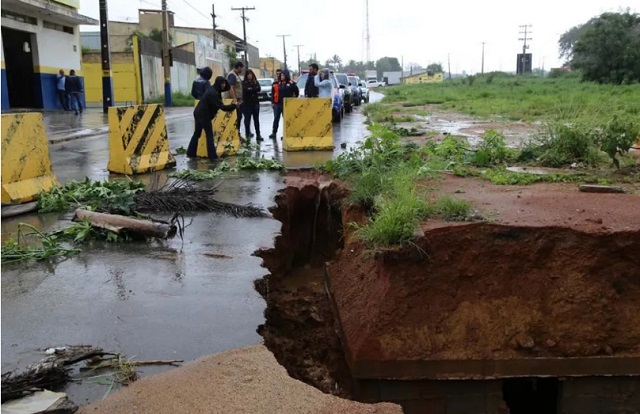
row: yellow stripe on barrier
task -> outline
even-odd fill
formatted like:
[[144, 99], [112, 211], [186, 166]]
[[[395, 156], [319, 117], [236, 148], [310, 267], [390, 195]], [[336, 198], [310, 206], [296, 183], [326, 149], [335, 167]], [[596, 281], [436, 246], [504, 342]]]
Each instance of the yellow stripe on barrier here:
[[[216, 146], [216, 152], [218, 157], [231, 156], [236, 155], [240, 147], [240, 137], [239, 132], [235, 125], [237, 121], [237, 111], [227, 112], [219, 110], [211, 124], [214, 132], [214, 139]], [[207, 158], [208, 154], [206, 146], [206, 139], [204, 130], [198, 140], [197, 156]], [[232, 103], [233, 99], [227, 99], [223, 101], [227, 105]], [[194, 103], [197, 107], [198, 100]]]
[[109, 157], [108, 170], [112, 172], [130, 175], [160, 170], [170, 167], [175, 166], [176, 162], [170, 152], [165, 120], [164, 109], [160, 104], [123, 107], [110, 107], [108, 115], [109, 121], [109, 144], [110, 152]]
[[332, 127], [332, 100], [329, 98], [288, 98], [284, 100], [284, 126], [283, 149], [287, 151], [316, 150], [329, 150], [334, 149]]
[[52, 171], [47, 137], [41, 113], [2, 114], [2, 133], [1, 156], [2, 186], [1, 199], [2, 203], [22, 203], [34, 200], [40, 191], [47, 191], [59, 183]]

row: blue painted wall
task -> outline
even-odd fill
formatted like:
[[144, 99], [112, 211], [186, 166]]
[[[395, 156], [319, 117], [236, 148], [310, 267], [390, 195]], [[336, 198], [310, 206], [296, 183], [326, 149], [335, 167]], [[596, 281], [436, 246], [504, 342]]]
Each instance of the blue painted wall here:
[[6, 70], [5, 69], [1, 69], [1, 86], [0, 84], [1, 90], [1, 110], [8, 110], [9, 108], [9, 103], [8, 86], [7, 81]]
[[[36, 73], [34, 75], [34, 87], [33, 91], [34, 95], [34, 103], [36, 108], [42, 108], [45, 110], [61, 110], [63, 109], [57, 97], [56, 78], [56, 74]], [[2, 69], [2, 81], [1, 86], [2, 90], [1, 103], [1, 110], [10, 110], [7, 78], [5, 69]], [[83, 106], [86, 107], [85, 99], [82, 95]], [[80, 76], [82, 84], [84, 85], [84, 79]]]

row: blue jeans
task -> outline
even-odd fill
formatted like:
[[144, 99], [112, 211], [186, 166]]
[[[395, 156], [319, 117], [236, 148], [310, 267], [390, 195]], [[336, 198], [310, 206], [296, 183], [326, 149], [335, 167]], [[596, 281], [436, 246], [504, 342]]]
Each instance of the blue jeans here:
[[210, 160], [217, 159], [216, 147], [214, 141], [214, 134], [211, 120], [200, 119], [194, 115], [195, 121], [195, 129], [187, 150], [187, 156], [193, 158], [197, 156], [198, 142], [203, 130], [205, 132], [207, 151], [207, 155]]
[[61, 104], [63, 110], [68, 111], [69, 109], [69, 100], [67, 92], [64, 90], [57, 90], [57, 94]]
[[280, 119], [283, 114], [283, 105], [281, 104], [276, 104], [274, 107], [274, 117], [273, 126], [272, 130], [273, 134], [276, 134], [279, 127], [279, 125]]
[[73, 92], [69, 94], [69, 98], [70, 108], [73, 110], [82, 112], [84, 110], [83, 109], [80, 97], [80, 93], [74, 92]]

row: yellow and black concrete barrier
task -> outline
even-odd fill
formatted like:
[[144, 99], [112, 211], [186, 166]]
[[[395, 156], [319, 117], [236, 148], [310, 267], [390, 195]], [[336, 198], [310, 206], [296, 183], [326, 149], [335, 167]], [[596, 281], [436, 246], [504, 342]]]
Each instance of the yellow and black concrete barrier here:
[[[212, 122], [212, 126], [214, 133], [214, 139], [216, 146], [216, 150], [218, 157], [228, 156], [232, 156], [236, 154], [240, 147], [240, 137], [238, 129], [236, 128], [237, 116], [236, 111], [228, 112], [222, 111], [218, 111]], [[206, 139], [204, 131], [203, 131], [198, 141], [197, 156], [207, 158], [208, 156], [206, 145]], [[227, 105], [232, 103], [233, 99], [227, 99], [223, 101]], [[196, 99], [196, 106], [198, 102]]]
[[330, 150], [334, 148], [333, 140], [332, 121], [332, 100], [329, 98], [288, 98], [284, 100], [284, 126], [283, 149], [287, 151], [320, 150]]
[[110, 152], [109, 157], [108, 170], [112, 172], [130, 175], [160, 170], [175, 166], [176, 162], [170, 151], [165, 118], [164, 109], [160, 104], [120, 107], [111, 107], [108, 114], [109, 124], [109, 144]]
[[1, 200], [3, 204], [12, 203], [22, 203], [34, 200], [40, 191], [47, 191], [59, 183], [52, 171], [47, 137], [41, 113], [19, 113], [2, 115], [1, 169], [2, 173], [1, 181], [2, 185]]

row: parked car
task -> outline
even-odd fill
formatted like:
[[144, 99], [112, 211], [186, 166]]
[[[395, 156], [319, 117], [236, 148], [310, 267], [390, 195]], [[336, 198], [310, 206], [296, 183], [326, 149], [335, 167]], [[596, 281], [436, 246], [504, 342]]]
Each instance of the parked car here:
[[361, 94], [362, 101], [365, 103], [369, 103], [370, 92], [369, 89], [364, 81], [359, 81], [359, 86]]
[[261, 90], [259, 94], [259, 101], [269, 101], [271, 100], [272, 90], [272, 85], [274, 81], [272, 78], [259, 78], [258, 81], [261, 87]]
[[[344, 116], [345, 111], [343, 95], [344, 90], [339, 88], [338, 80], [333, 72], [330, 72], [330, 79], [333, 85], [332, 92], [333, 101], [332, 114], [332, 118], [334, 122], [341, 122]], [[304, 91], [306, 83], [309, 79], [309, 75], [308, 70], [304, 70], [296, 81], [299, 91], [300, 97], [304, 97]]]
[[352, 92], [352, 99], [355, 106], [359, 106], [361, 104], [362, 100], [362, 94], [359, 86], [360, 82], [360, 80], [357, 76], [353, 75], [352, 75], [348, 77], [349, 82], [349, 86]]
[[385, 82], [376, 80], [375, 79], [371, 79], [367, 81], [367, 87], [371, 89], [372, 88], [382, 87], [386, 86]]
[[339, 87], [344, 90], [344, 97], [343, 95], [345, 112], [348, 113], [352, 112], [352, 109], [354, 105], [354, 99], [353, 101], [352, 91], [349, 86], [348, 74], [342, 73], [336, 73], [335, 76], [338, 82]]

